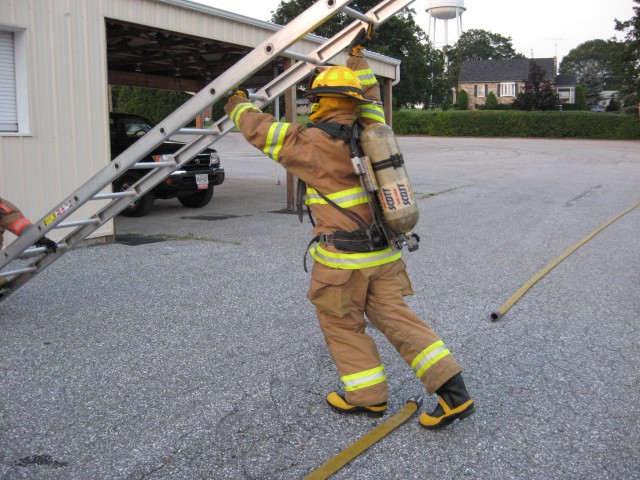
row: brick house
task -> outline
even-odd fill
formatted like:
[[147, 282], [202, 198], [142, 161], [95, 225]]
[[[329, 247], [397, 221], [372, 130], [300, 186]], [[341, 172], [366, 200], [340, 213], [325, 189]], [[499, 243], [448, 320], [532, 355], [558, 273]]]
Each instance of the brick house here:
[[566, 75], [558, 76], [554, 75], [557, 69], [555, 58], [535, 58], [533, 59], [519, 59], [497, 60], [466, 61], [462, 63], [458, 81], [458, 91], [465, 90], [469, 98], [469, 108], [474, 109], [479, 105], [484, 105], [488, 92], [493, 92], [500, 104], [511, 104], [522, 90], [529, 75], [530, 61], [533, 60], [545, 73], [544, 79], [552, 82], [559, 96], [561, 103], [575, 103], [576, 77]]

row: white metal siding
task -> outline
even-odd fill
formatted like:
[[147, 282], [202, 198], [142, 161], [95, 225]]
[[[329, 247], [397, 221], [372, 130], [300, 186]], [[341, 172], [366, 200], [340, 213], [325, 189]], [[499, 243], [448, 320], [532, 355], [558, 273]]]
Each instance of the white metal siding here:
[[0, 26], [0, 131], [16, 132], [18, 128], [17, 117], [15, 71], [14, 37], [13, 32], [2, 31]]
[[[27, 134], [0, 135], [0, 194], [19, 206], [34, 222], [47, 215], [51, 209], [89, 179], [109, 162], [108, 114], [105, 31], [101, 0], [0, 0], [0, 25], [23, 31], [26, 43], [27, 84], [25, 90], [29, 100], [30, 130]], [[90, 202], [79, 210], [73, 219], [86, 218], [99, 210], [101, 203]], [[114, 233], [113, 222], [109, 222], [93, 235], [99, 237]], [[49, 235], [57, 241], [67, 232], [56, 230]], [[8, 235], [5, 240], [11, 241], [14, 236]]]

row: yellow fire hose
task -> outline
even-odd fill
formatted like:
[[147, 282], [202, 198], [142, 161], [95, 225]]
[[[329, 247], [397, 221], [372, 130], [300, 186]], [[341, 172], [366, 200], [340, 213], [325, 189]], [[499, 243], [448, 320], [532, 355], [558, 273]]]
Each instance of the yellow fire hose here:
[[495, 311], [491, 313], [491, 320], [496, 321], [500, 318], [536, 283], [571, 254], [586, 243], [603, 230], [613, 223], [639, 206], [640, 206], [640, 200], [638, 202], [589, 234], [557, 258], [550, 264], [535, 275]]
[[422, 396], [419, 395], [408, 400], [405, 406], [396, 414], [388, 420], [375, 428], [331, 459], [306, 476], [303, 480], [314, 480], [327, 479], [360, 454], [401, 425], [405, 423], [421, 406], [423, 401]]

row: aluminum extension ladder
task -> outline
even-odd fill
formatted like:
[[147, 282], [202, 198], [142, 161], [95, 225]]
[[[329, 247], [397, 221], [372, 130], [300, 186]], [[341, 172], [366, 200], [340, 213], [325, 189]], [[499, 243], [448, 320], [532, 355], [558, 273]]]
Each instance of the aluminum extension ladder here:
[[[280, 55], [296, 61], [292, 66], [250, 97], [252, 101], [259, 109], [269, 104], [288, 89], [300, 82], [318, 66], [325, 64], [345, 49], [362, 27], [370, 23], [377, 27], [415, 0], [384, 0], [365, 14], [347, 7], [354, 0], [319, 0], [279, 31], [266, 40], [162, 121], [49, 212], [0, 253], [0, 274], [7, 282], [0, 286], [0, 302], [127, 207], [131, 202], [139, 199], [172, 173], [234, 128], [233, 122], [225, 115], [208, 129], [180, 129], [207, 107], [221, 99], [265, 65]], [[306, 56], [287, 49], [340, 11], [353, 18], [354, 22]], [[162, 162], [138, 162], [172, 135], [179, 132], [195, 134], [195, 139]], [[111, 192], [111, 183], [130, 169], [152, 169], [125, 192]], [[57, 252], [53, 253], [42, 247], [32, 247], [45, 234], [55, 228], [74, 228], [59, 242]], [[70, 216], [85, 202], [104, 199], [109, 201], [100, 211], [87, 219], [69, 220]], [[26, 260], [17, 269], [4, 268], [16, 260]]]

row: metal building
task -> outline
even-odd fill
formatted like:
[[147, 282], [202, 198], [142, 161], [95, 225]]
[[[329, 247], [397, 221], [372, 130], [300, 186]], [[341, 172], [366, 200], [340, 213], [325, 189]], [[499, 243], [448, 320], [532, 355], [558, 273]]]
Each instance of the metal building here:
[[[35, 222], [109, 162], [109, 87], [114, 84], [198, 91], [281, 27], [185, 0], [0, 0], [0, 194], [20, 207]], [[385, 83], [387, 114], [390, 119], [391, 86], [399, 80], [399, 61], [373, 53], [369, 58], [373, 70]], [[257, 86], [262, 86], [291, 61], [281, 57], [250, 79]], [[319, 38], [309, 34], [297, 47], [303, 50], [295, 53], [308, 54], [321, 42]], [[93, 237], [109, 237], [115, 233], [112, 220], [95, 233]], [[100, 202], [89, 202], [80, 214], [87, 218], [99, 210]], [[59, 230], [50, 235], [55, 239], [62, 238], [66, 232]], [[343, 65], [347, 59], [339, 55], [333, 61]]]

